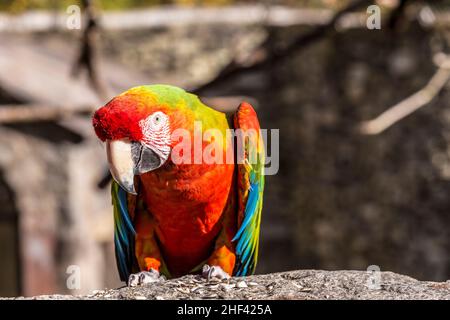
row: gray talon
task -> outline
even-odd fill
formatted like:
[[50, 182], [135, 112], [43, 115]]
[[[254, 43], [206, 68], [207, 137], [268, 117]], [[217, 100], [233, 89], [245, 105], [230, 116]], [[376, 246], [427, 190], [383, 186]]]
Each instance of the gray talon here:
[[202, 276], [208, 280], [206, 281], [210, 281], [211, 279], [215, 279], [219, 280], [228, 279], [230, 278], [230, 275], [224, 271], [223, 270], [220, 266], [210, 266], [206, 264], [205, 264], [202, 269]]
[[159, 272], [153, 269], [149, 270], [151, 271], [143, 271], [133, 274], [130, 275], [128, 281], [128, 285], [129, 287], [133, 287], [150, 283], [157, 282], [161, 280], [165, 280], [165, 276], [160, 276]]

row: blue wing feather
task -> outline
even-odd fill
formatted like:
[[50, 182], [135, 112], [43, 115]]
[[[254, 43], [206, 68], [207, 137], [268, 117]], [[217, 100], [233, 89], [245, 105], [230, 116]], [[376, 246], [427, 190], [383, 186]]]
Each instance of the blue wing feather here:
[[113, 181], [111, 190], [113, 207], [114, 207], [114, 237], [116, 261], [119, 272], [120, 278], [123, 281], [127, 281], [129, 276], [132, 272], [132, 269], [135, 263], [135, 252], [134, 248], [135, 244], [135, 230], [128, 211], [127, 194], [115, 181]]
[[263, 175], [261, 181], [252, 184], [249, 193], [244, 215], [244, 219], [236, 235], [233, 239], [233, 241], [237, 241], [236, 250], [236, 254], [239, 262], [235, 274], [238, 276], [244, 276], [253, 273], [256, 267], [257, 257], [257, 250], [259, 239], [259, 228], [262, 205], [257, 205], [262, 202], [262, 195], [261, 188], [263, 188], [264, 182]]
[[[264, 157], [263, 142], [259, 133], [257, 140], [244, 140], [244, 147], [248, 155], [256, 151], [257, 156], [256, 163], [251, 164], [247, 162], [239, 165], [238, 176], [239, 200], [243, 207], [242, 220], [239, 225], [238, 231], [232, 240], [237, 242], [235, 248], [237, 261], [234, 273], [238, 276], [243, 276], [251, 274], [255, 271], [258, 255], [259, 239], [264, 183]], [[239, 128], [243, 130], [255, 129], [259, 132], [259, 126], [256, 115], [252, 107], [248, 104], [242, 104], [235, 116], [234, 120], [235, 128]], [[240, 212], [237, 216], [241, 216]]]

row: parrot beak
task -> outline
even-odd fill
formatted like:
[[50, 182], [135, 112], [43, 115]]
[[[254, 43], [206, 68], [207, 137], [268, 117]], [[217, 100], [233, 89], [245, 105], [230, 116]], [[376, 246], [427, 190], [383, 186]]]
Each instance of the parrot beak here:
[[134, 183], [134, 176], [143, 174], [159, 167], [162, 163], [161, 159], [154, 151], [138, 142], [132, 142], [128, 140], [107, 140], [106, 145], [107, 157], [111, 174], [115, 181], [127, 192], [133, 194], [137, 194]]

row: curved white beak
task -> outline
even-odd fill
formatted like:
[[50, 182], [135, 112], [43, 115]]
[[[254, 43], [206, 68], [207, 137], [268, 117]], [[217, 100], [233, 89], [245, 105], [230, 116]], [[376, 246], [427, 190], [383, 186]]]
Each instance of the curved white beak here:
[[134, 164], [132, 154], [132, 145], [130, 141], [126, 140], [106, 140], [106, 148], [107, 156], [111, 174], [114, 179], [123, 189], [132, 194], [137, 194], [134, 186]]
[[134, 184], [134, 176], [143, 174], [158, 168], [164, 163], [160, 156], [148, 147], [138, 142], [134, 142], [124, 139], [122, 140], [107, 140], [106, 142], [107, 156], [111, 174], [115, 181], [126, 191], [132, 194], [136, 194], [136, 190]]

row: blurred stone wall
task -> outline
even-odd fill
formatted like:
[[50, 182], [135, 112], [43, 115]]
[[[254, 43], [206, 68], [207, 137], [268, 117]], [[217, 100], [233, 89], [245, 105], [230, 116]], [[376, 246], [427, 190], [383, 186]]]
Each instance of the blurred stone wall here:
[[140, 30], [114, 31], [105, 30], [102, 34], [102, 53], [106, 56], [133, 70], [141, 71], [147, 75], [150, 80], [174, 84], [185, 87], [192, 87], [200, 84], [212, 78], [234, 57], [244, 58], [265, 39], [266, 31], [259, 26], [203, 24], [189, 26], [157, 28]]

